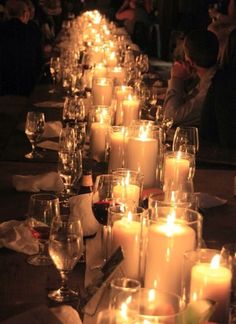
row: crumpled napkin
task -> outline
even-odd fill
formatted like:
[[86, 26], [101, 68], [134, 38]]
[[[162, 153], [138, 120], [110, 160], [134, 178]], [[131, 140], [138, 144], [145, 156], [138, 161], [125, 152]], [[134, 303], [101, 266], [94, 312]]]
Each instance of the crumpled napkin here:
[[42, 148], [42, 149], [46, 149], [55, 151], [59, 151], [59, 144], [60, 143], [49, 140], [46, 140], [44, 141], [43, 141], [37, 144], [36, 146]]
[[38, 192], [42, 190], [47, 191], [54, 191], [58, 192], [62, 191], [64, 187], [63, 182], [60, 177], [58, 173], [53, 171], [48, 173], [37, 175], [13, 175], [12, 179], [13, 185], [16, 189], [18, 191]]
[[73, 219], [79, 218], [81, 222], [82, 227], [84, 236], [90, 236], [94, 234], [98, 231], [99, 225], [99, 224], [95, 218], [93, 213], [92, 210], [92, 194], [82, 194], [80, 195], [71, 197], [69, 200], [70, 210], [70, 217]]
[[45, 127], [43, 135], [43, 137], [48, 138], [59, 137], [60, 133], [62, 129], [62, 123], [59, 121], [54, 121], [50, 122], [46, 122], [45, 124]]
[[227, 203], [227, 200], [220, 198], [216, 196], [213, 196], [207, 193], [202, 192], [198, 192], [194, 194], [196, 196], [198, 200], [198, 204], [199, 208], [210, 208], [219, 206], [223, 205]]
[[24, 221], [11, 220], [11, 221], [4, 222], [0, 224], [0, 247], [4, 247], [20, 252], [30, 255], [32, 255], [38, 253], [38, 242], [33, 236], [26, 222]]

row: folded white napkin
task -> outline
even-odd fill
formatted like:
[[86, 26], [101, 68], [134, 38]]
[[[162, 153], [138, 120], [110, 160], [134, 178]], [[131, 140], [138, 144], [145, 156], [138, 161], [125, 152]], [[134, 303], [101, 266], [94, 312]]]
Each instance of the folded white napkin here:
[[5, 222], [4, 222], [0, 224], [0, 247], [4, 247], [15, 250], [15, 251], [20, 252], [31, 255], [34, 254], [38, 253], [38, 242], [33, 236], [28, 226], [25, 221], [20, 221], [13, 220]]
[[68, 305], [62, 305], [62, 306], [51, 308], [50, 309], [55, 316], [59, 319], [60, 323], [65, 324], [82, 324], [82, 322], [78, 313], [75, 309]]
[[15, 190], [20, 191], [39, 192], [40, 190], [47, 191], [54, 191], [59, 192], [63, 190], [64, 186], [62, 181], [58, 173], [56, 172], [51, 172], [47, 173], [38, 175], [13, 175], [12, 179], [13, 183], [13, 186], [17, 189]]
[[46, 122], [45, 124], [45, 127], [43, 135], [43, 137], [47, 138], [58, 137], [59, 137], [62, 127], [62, 123], [59, 121], [54, 121], [50, 122]]
[[92, 210], [92, 194], [81, 194], [83, 195], [74, 196], [69, 199], [70, 209], [70, 214], [72, 218], [79, 218], [81, 221], [84, 236], [90, 236], [94, 234], [98, 231], [99, 225], [99, 224], [95, 218], [93, 213]]
[[198, 204], [199, 208], [210, 208], [219, 206], [223, 205], [227, 203], [227, 200], [220, 198], [216, 196], [213, 196], [207, 193], [201, 192], [200, 192], [195, 193], [195, 194], [198, 200]]

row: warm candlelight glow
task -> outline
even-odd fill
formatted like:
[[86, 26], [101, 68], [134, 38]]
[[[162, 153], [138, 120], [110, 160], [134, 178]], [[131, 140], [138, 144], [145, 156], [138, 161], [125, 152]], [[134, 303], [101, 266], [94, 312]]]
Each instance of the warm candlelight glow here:
[[212, 258], [210, 265], [210, 266], [212, 269], [216, 269], [219, 268], [220, 262], [220, 256], [221, 255], [217, 254]]

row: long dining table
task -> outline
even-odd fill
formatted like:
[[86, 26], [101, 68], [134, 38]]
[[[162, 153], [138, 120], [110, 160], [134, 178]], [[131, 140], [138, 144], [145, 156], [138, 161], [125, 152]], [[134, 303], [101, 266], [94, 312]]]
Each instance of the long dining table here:
[[[40, 305], [55, 306], [53, 302], [48, 299], [47, 294], [49, 290], [59, 287], [60, 281], [58, 272], [54, 266], [32, 266], [27, 263], [27, 255], [5, 248], [0, 248], [0, 321], [5, 320], [15, 315]], [[197, 163], [196, 173], [194, 177], [194, 183], [195, 191], [209, 194], [226, 200], [225, 203], [219, 206], [208, 208], [201, 208], [200, 212], [203, 214], [203, 238], [207, 246], [220, 248], [225, 243], [236, 242], [236, 199], [234, 191], [236, 171], [235, 166], [224, 164], [212, 163], [201, 161]], [[26, 217], [30, 192], [20, 192], [16, 191], [12, 184], [12, 176], [16, 174], [28, 175], [45, 173], [45, 172], [57, 170], [57, 152], [48, 150], [44, 150], [44, 158], [40, 160], [28, 160], [24, 158], [24, 154], [28, 152], [30, 148], [29, 144], [22, 130], [16, 130], [6, 146], [0, 162], [0, 222], [15, 220], [23, 221]], [[62, 93], [54, 95], [48, 93], [48, 85], [44, 84], [40, 84], [35, 90], [30, 100], [30, 104], [29, 109], [40, 109], [45, 113], [46, 121], [58, 120], [62, 120], [62, 109], [63, 97]], [[85, 263], [78, 263], [71, 273], [70, 280], [70, 285], [74, 288], [79, 289], [82, 294], [84, 287]], [[93, 170], [94, 174], [106, 171], [106, 164], [92, 161]], [[59, 102], [62, 104], [53, 106], [53, 102]], [[76, 309], [77, 303], [72, 304]], [[88, 163], [86, 159], [84, 163]]]

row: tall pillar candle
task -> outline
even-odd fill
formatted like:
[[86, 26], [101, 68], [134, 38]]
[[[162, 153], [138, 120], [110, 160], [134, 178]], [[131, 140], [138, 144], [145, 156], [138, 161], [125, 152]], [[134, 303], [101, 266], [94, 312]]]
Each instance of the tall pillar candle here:
[[112, 97], [113, 87], [112, 79], [106, 78], [94, 78], [92, 86], [93, 105], [99, 105], [110, 106], [112, 101]]
[[124, 256], [124, 260], [122, 264], [123, 269], [126, 277], [133, 279], [139, 279], [139, 258], [141, 238], [141, 223], [128, 218], [129, 217], [122, 217], [121, 219], [114, 222], [112, 228], [112, 250], [114, 250], [120, 246], [123, 250]]
[[164, 190], [168, 190], [168, 188], [172, 190], [173, 191], [179, 190], [188, 182], [190, 171], [190, 155], [180, 152], [170, 152], [165, 155], [164, 162]]
[[139, 119], [139, 114], [140, 110], [139, 108], [140, 102], [136, 96], [130, 95], [129, 94], [128, 98], [124, 99], [122, 103], [123, 117], [123, 125], [126, 126], [130, 126], [133, 120], [135, 120]]
[[157, 161], [158, 155], [158, 140], [154, 138], [136, 137], [132, 136], [128, 138], [126, 148], [126, 158], [125, 160], [127, 165], [126, 166], [128, 169], [138, 171], [143, 174], [144, 178], [144, 188], [150, 188], [155, 186], [156, 180]]
[[[215, 260], [216, 264], [214, 264], [214, 258], [211, 263], [198, 263], [193, 266], [191, 273], [190, 296], [190, 301], [198, 299], [210, 299], [217, 302], [216, 308], [211, 319], [211, 320], [220, 324], [228, 323], [229, 319], [230, 294], [231, 286], [231, 281], [232, 275], [230, 270], [224, 266], [220, 265], [216, 258]], [[220, 255], [216, 255], [216, 257], [220, 257]]]
[[120, 86], [115, 87], [115, 91], [116, 107], [115, 124], [118, 125], [122, 125], [123, 123], [123, 118], [122, 103], [125, 98], [132, 94], [133, 90], [133, 88], [129, 86], [122, 85]]
[[125, 181], [124, 181], [119, 184], [115, 185], [113, 189], [113, 197], [117, 200], [115, 201], [121, 202], [127, 205], [132, 207], [133, 205], [137, 206], [139, 205], [140, 193], [140, 189], [137, 185], [133, 184], [126, 184]]
[[90, 154], [93, 159], [100, 162], [100, 161], [104, 161], [105, 157], [106, 144], [109, 125], [108, 125], [104, 123], [97, 122], [93, 122], [91, 125], [90, 132]]
[[114, 85], [117, 86], [124, 84], [126, 76], [124, 68], [120, 66], [116, 66], [114, 67], [109, 69], [107, 73], [107, 76], [114, 79]]
[[109, 145], [110, 149], [109, 152], [109, 156], [108, 171], [111, 172], [116, 169], [121, 168], [124, 166], [124, 153], [125, 133], [125, 128], [122, 126], [115, 126], [111, 128], [111, 130], [109, 138]]
[[172, 221], [168, 219], [159, 219], [156, 223], [152, 223], [149, 227], [148, 234], [148, 242], [146, 258], [146, 266], [144, 282], [144, 286], [148, 288], [156, 288], [160, 290], [174, 293], [180, 296], [181, 292], [181, 281], [182, 277], [183, 253], [189, 250], [194, 250], [196, 243], [196, 235], [194, 230], [189, 226], [183, 222], [181, 223]]

